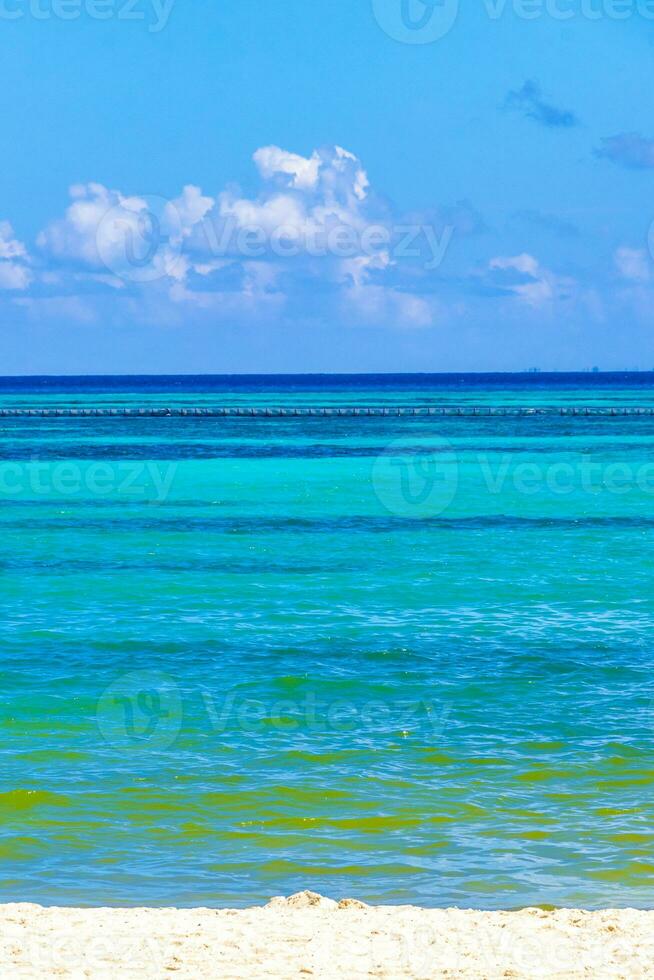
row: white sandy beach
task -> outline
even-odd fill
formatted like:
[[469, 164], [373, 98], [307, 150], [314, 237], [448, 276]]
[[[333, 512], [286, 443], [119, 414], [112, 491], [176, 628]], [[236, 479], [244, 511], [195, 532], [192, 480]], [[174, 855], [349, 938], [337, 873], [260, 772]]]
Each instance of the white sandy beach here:
[[105, 909], [57, 909], [24, 904], [0, 906], [0, 976], [6, 980], [18, 978], [173, 978], [183, 980], [244, 978], [286, 980], [309, 978], [387, 978], [394, 980], [444, 977], [449, 978], [624, 978], [630, 980], [654, 976], [654, 912], [631, 910], [589, 912], [570, 910], [546, 912], [535, 909], [491, 913], [457, 910], [428, 910], [411, 907], [368, 907], [355, 900], [332, 901], [306, 891], [288, 899], [275, 898], [265, 907], [245, 910]]

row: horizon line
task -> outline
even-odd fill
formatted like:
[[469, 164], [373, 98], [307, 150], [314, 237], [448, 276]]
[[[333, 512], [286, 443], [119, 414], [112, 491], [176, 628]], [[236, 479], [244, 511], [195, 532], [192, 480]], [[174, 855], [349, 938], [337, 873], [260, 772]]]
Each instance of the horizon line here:
[[80, 374], [70, 373], [61, 374], [51, 373], [19, 374], [0, 375], [0, 381], [37, 380], [123, 379], [192, 378], [358, 378], [378, 377], [401, 378], [419, 377], [504, 376], [510, 377], [523, 376], [534, 378], [555, 375], [559, 376], [578, 375], [602, 376], [611, 375], [642, 375], [654, 374], [654, 368], [610, 369], [585, 368], [560, 370], [528, 369], [509, 371], [486, 370], [436, 371], [376, 371], [354, 372], [324, 371], [290, 372], [202, 372], [112, 373], [104, 374], [84, 373]]

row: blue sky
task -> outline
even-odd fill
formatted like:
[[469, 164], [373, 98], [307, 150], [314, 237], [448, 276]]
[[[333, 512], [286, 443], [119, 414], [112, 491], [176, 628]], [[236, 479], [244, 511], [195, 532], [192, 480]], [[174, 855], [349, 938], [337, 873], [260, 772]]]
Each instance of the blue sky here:
[[282, 0], [1, 0], [0, 5], [0, 92], [4, 161], [0, 177], [0, 373], [82, 373], [477, 370], [654, 368], [654, 261], [650, 249], [654, 211], [654, 4], [644, 0], [481, 0], [458, 5], [452, 0], [330, 0], [329, 4]]

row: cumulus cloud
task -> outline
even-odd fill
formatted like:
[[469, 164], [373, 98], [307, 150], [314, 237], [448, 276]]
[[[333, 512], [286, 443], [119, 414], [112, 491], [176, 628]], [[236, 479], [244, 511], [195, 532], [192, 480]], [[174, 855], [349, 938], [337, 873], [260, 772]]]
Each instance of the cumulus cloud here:
[[285, 177], [284, 183], [288, 186], [302, 190], [312, 189], [316, 187], [321, 162], [319, 154], [315, 151], [310, 158], [305, 158], [297, 154], [286, 151], [273, 145], [259, 148], [254, 154], [253, 158], [263, 178], [269, 180], [279, 176]]
[[330, 251], [329, 233], [338, 227], [360, 232], [370, 221], [364, 210], [369, 184], [366, 173], [358, 159], [339, 146], [314, 152], [309, 159], [270, 146], [254, 152], [254, 160], [265, 183], [258, 198], [245, 198], [232, 189], [219, 195], [217, 212], [214, 216], [218, 229], [224, 229], [225, 222], [231, 222], [233, 232], [250, 230], [261, 232], [270, 239], [274, 234], [277, 249], [282, 253], [290, 251], [290, 242], [295, 243], [299, 250], [313, 255], [319, 249]]
[[154, 196], [129, 196], [98, 183], [73, 185], [70, 189], [71, 203], [62, 218], [50, 223], [37, 237], [37, 246], [51, 258], [71, 264], [79, 263], [91, 270], [104, 273], [109, 272], [127, 281], [144, 282], [167, 277], [180, 280], [186, 274], [187, 264], [181, 253], [183, 243], [192, 233], [194, 226], [201, 222], [214, 203], [213, 199], [204, 197], [199, 189], [191, 185], [184, 187], [179, 197], [171, 201]]
[[539, 307], [551, 302], [570, 298], [576, 285], [575, 280], [569, 277], [559, 276], [543, 266], [535, 257], [526, 252], [512, 257], [499, 256], [492, 259], [488, 264], [489, 281], [501, 290], [516, 297], [520, 301], [531, 307]]
[[467, 234], [481, 223], [468, 202], [440, 211], [441, 222], [452, 221], [440, 238], [430, 225], [418, 248], [405, 249], [399, 258], [393, 253], [399, 237], [405, 243], [411, 236], [402, 235], [389, 207], [371, 194], [367, 172], [356, 155], [340, 146], [322, 147], [305, 157], [270, 144], [257, 150], [252, 157], [260, 178], [260, 190], [249, 196], [233, 185], [210, 195], [191, 184], [170, 200], [148, 195], [133, 195], [92, 182], [71, 187], [70, 202], [63, 215], [47, 224], [36, 238], [43, 265], [40, 282], [50, 296], [74, 294], [77, 287], [94, 285], [130, 304], [139, 290], [142, 311], [152, 309], [161, 317], [185, 306], [227, 317], [278, 311], [298, 295], [310, 302], [312, 295], [320, 293], [340, 312], [348, 304], [357, 318], [365, 311], [390, 323], [402, 318], [421, 325], [430, 320], [431, 301], [412, 296], [408, 285], [389, 280], [391, 268], [396, 279], [410, 263], [431, 271], [441, 262], [455, 228]]
[[619, 134], [601, 139], [601, 146], [594, 151], [597, 157], [607, 159], [616, 164], [629, 169], [649, 169], [654, 168], [654, 139], [647, 138], [635, 132]]
[[339, 247], [348, 249], [353, 254], [360, 245], [359, 237], [370, 224], [371, 216], [367, 208], [368, 179], [362, 165], [354, 155], [338, 146], [316, 151], [308, 159], [270, 145], [255, 152], [254, 160], [263, 181], [259, 195], [247, 197], [234, 187], [225, 188], [214, 198], [203, 196], [198, 188], [186, 188], [181, 198], [172, 201], [168, 220], [176, 213], [182, 234], [171, 236], [187, 244], [193, 271], [204, 271], [222, 259], [285, 258], [303, 255], [326, 258], [339, 254]]
[[9, 221], [0, 221], [0, 290], [15, 290], [19, 291], [27, 289], [33, 279], [33, 275], [29, 265], [29, 257], [24, 244], [15, 238], [13, 229]]
[[[646, 253], [623, 246], [610, 258], [624, 283], [609, 275], [600, 292], [552, 269], [532, 251], [498, 242], [498, 234], [513, 235], [510, 225], [499, 233], [488, 226], [469, 201], [436, 205], [403, 215], [371, 188], [363, 162], [341, 146], [322, 147], [305, 156], [270, 145], [252, 154], [259, 185], [246, 193], [235, 185], [208, 190], [189, 184], [167, 198], [126, 192], [93, 182], [72, 186], [66, 209], [43, 226], [33, 249], [17, 239], [10, 224], [0, 222], [0, 291], [4, 303], [34, 319], [50, 318], [76, 322], [183, 324], [198, 322], [220, 325], [323, 323], [391, 328], [425, 328], [478, 315], [490, 298], [503, 304], [501, 313], [535, 321], [573, 303], [595, 316], [610, 288], [616, 296], [651, 289]], [[530, 227], [544, 225], [542, 215], [521, 214], [520, 239]], [[463, 239], [474, 239], [474, 258], [461, 257], [458, 246]]]
[[535, 81], [527, 80], [520, 89], [510, 91], [506, 97], [504, 105], [506, 109], [520, 112], [527, 118], [549, 128], [570, 128], [578, 125], [579, 121], [574, 112], [554, 106], [543, 99], [539, 85]]
[[201, 189], [193, 185], [186, 185], [179, 197], [170, 202], [169, 207], [172, 211], [166, 216], [170, 226], [177, 226], [181, 238], [189, 238], [198, 224], [207, 216], [215, 204], [214, 198], [203, 195]]
[[146, 208], [145, 202], [135, 197], [128, 198], [116, 191], [111, 191], [98, 182], [71, 186], [69, 193], [73, 203], [68, 207], [63, 218], [49, 224], [37, 237], [37, 245], [55, 258], [78, 260], [95, 268], [103, 266], [98, 249], [98, 236], [101, 223], [106, 214], [113, 208], [121, 208], [127, 220], [132, 220], [139, 210]]

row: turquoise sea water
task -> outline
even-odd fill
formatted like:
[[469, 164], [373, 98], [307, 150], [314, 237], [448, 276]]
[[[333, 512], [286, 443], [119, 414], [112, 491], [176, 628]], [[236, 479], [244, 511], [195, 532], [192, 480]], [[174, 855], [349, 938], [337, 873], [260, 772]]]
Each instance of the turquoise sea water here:
[[[244, 906], [305, 887], [375, 902], [508, 908], [530, 904], [651, 907], [654, 876], [654, 417], [306, 418], [0, 419], [1, 630], [0, 667], [0, 900], [68, 904]], [[245, 380], [174, 379], [0, 384], [0, 405], [395, 404], [654, 405], [654, 375], [517, 378]]]

